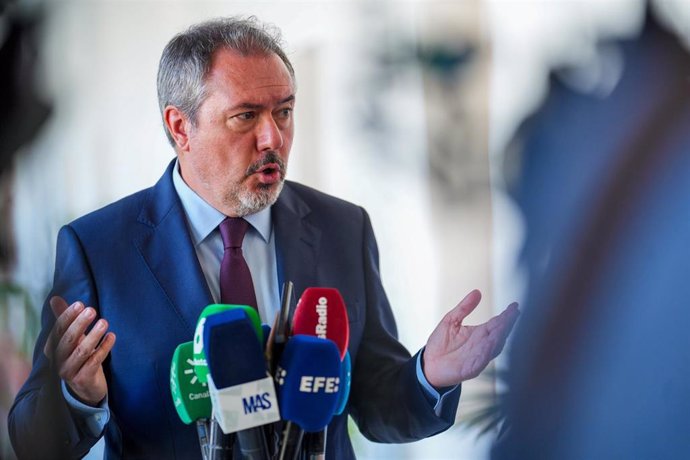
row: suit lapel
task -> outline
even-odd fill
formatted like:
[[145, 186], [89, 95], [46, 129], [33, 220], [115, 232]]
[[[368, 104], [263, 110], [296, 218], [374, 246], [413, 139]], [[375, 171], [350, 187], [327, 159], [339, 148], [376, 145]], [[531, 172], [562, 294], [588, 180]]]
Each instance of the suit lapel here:
[[169, 166], [163, 176], [155, 186], [143, 206], [138, 219], [140, 223], [151, 227], [151, 231], [135, 242], [146, 264], [169, 300], [171, 308], [189, 330], [192, 337], [199, 314], [204, 307], [213, 301], [198, 260], [187, 226], [183, 209], [172, 182], [172, 170], [174, 160]]
[[[135, 242], [146, 264], [169, 300], [172, 311], [185, 325], [192, 336], [200, 311], [213, 301], [198, 260], [187, 226], [183, 209], [172, 183], [172, 173], [173, 161], [157, 184], [153, 188], [139, 215], [139, 222], [150, 227], [150, 231]], [[271, 210], [276, 234], [276, 248], [280, 283], [288, 280], [294, 282], [295, 294], [298, 298], [305, 289], [318, 283], [316, 266], [321, 236], [321, 231], [308, 222], [307, 217], [311, 211], [309, 207], [295, 192], [288, 181], [278, 200]]]
[[272, 215], [276, 237], [276, 246], [280, 285], [285, 281], [292, 281], [294, 285], [294, 293], [298, 298], [306, 288], [317, 284], [317, 259], [321, 237], [321, 231], [307, 221], [307, 216], [311, 211], [309, 207], [295, 192], [290, 182], [286, 182], [285, 186], [278, 200], [272, 210]]

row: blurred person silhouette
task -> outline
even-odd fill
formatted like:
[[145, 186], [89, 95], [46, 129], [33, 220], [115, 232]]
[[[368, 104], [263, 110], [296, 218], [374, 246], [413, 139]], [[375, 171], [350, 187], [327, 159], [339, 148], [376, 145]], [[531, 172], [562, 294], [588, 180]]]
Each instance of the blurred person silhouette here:
[[[36, 40], [39, 19], [37, 15], [23, 12], [19, 13], [10, 0], [0, 0], [0, 20], [5, 30], [4, 38], [0, 46], [0, 65], [3, 70], [0, 74], [0, 176], [10, 169], [14, 155], [18, 153], [21, 147], [29, 143], [35, 136], [50, 114], [50, 106], [39, 96], [35, 86], [36, 66], [38, 47]], [[3, 254], [4, 259], [9, 258]]]
[[40, 22], [39, 15], [19, 10], [17, 6], [8, 0], [0, 0], [0, 29], [4, 32], [0, 41], [0, 118], [0, 354], [0, 441], [0, 458], [13, 458], [6, 425], [7, 415], [15, 395], [28, 375], [30, 367], [26, 357], [20, 350], [21, 337], [26, 334], [30, 335], [27, 339], [32, 340], [36, 337], [31, 335], [32, 327], [26, 327], [26, 331], [17, 331], [16, 325], [9, 323], [23, 316], [25, 326], [35, 315], [33, 311], [22, 310], [20, 315], [10, 313], [10, 300], [20, 289], [12, 280], [11, 274], [16, 258], [12, 224], [12, 199], [13, 169], [15, 158], [37, 134], [50, 114], [50, 106], [39, 96], [35, 86], [38, 49], [36, 38]]
[[622, 73], [609, 95], [583, 93], [553, 75], [545, 104], [521, 126], [513, 146], [521, 155], [506, 160], [519, 171], [511, 191], [526, 220], [526, 238], [521, 256], [529, 278], [525, 310], [510, 349], [506, 428], [492, 450], [492, 460], [525, 459], [590, 460], [629, 459], [690, 459], [690, 237], [690, 56], [685, 46], [649, 14], [638, 38], [602, 44], [605, 55], [622, 64]]

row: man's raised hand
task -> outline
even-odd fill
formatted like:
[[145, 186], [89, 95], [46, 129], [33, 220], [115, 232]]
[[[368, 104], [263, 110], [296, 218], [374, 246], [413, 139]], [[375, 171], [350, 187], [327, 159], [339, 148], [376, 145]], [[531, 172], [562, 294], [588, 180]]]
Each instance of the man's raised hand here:
[[424, 351], [423, 360], [424, 365], [423, 372], [429, 383], [437, 388], [454, 386], [466, 380], [476, 377], [501, 351], [519, 315], [517, 304], [513, 302], [499, 315], [482, 324], [475, 326], [463, 326], [464, 319], [474, 310], [481, 300], [481, 294], [477, 289], [467, 295], [456, 307], [446, 314], [429, 338]]
[[115, 334], [111, 332], [106, 333], [109, 325], [105, 319], [99, 319], [87, 335], [86, 330], [96, 317], [96, 311], [90, 307], [85, 308], [82, 302], [77, 301], [69, 307], [64, 299], [58, 296], [50, 298], [50, 305], [57, 319], [44, 348], [44, 352], [51, 361], [61, 379], [65, 381], [72, 393], [83, 402], [92, 406], [98, 405], [107, 394], [107, 385], [102, 364], [114, 345], [115, 341]]

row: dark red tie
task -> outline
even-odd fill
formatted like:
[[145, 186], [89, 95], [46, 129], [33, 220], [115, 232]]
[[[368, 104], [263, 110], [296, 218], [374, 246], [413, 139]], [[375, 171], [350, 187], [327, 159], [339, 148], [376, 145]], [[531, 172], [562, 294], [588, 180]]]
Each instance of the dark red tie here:
[[220, 269], [220, 289], [221, 303], [226, 304], [247, 305], [257, 308], [257, 303], [250, 271], [242, 252], [242, 242], [250, 223], [242, 218], [233, 218], [227, 217], [219, 226], [225, 250]]

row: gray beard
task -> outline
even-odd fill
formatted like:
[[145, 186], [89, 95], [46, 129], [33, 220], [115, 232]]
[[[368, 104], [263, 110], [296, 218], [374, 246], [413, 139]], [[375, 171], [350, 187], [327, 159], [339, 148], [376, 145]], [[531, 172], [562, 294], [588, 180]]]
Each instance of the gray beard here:
[[277, 200], [282, 190], [284, 183], [282, 179], [278, 184], [271, 188], [264, 189], [260, 188], [256, 191], [240, 190], [235, 194], [237, 203], [236, 212], [237, 216], [241, 217], [259, 212], [264, 209], [273, 205]]

